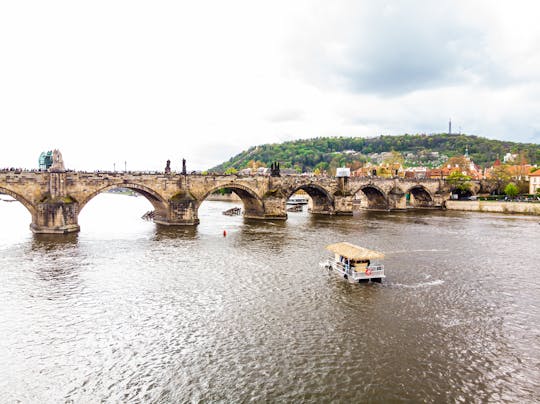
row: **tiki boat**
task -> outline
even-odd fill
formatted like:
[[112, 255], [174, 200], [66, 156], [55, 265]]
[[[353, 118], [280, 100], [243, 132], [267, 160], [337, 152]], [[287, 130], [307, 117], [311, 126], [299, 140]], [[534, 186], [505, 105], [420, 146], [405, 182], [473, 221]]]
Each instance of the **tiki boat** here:
[[380, 283], [385, 276], [384, 271], [384, 266], [376, 262], [384, 258], [384, 254], [380, 252], [371, 250], [345, 242], [332, 244], [327, 246], [326, 249], [334, 253], [334, 257], [322, 262], [320, 265], [334, 272], [339, 276], [342, 277], [352, 283], [362, 283], [371, 281]]

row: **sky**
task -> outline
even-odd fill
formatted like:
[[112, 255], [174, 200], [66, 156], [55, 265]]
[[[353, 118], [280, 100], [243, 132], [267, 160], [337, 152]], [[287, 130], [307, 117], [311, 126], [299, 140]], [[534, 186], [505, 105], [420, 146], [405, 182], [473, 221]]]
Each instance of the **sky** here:
[[199, 1], [28, 1], [0, 1], [0, 167], [36, 168], [40, 152], [60, 148], [67, 168], [79, 170], [163, 170], [169, 158], [173, 170], [180, 170], [182, 158], [186, 158], [188, 171], [209, 169], [253, 145], [322, 136], [370, 136], [447, 132], [450, 118], [453, 131], [501, 140], [540, 143], [540, 1], [450, 0], [349, 1], [345, 0]]

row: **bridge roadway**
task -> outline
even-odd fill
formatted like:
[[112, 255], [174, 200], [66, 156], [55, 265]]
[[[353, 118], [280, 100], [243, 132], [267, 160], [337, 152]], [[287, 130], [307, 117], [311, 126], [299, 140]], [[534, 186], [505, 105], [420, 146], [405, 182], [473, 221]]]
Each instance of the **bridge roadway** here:
[[[312, 200], [309, 210], [314, 214], [337, 215], [352, 215], [354, 195], [359, 195], [364, 207], [371, 209], [404, 209], [408, 206], [424, 208], [444, 207], [445, 201], [449, 199], [451, 189], [444, 180], [362, 177], [340, 178], [332, 177], [292, 175], [279, 177], [263, 176], [211, 175], [192, 175], [133, 172], [82, 172], [0, 171], [0, 192], [11, 196], [23, 204], [32, 215], [31, 230], [36, 233], [65, 233], [79, 231], [78, 216], [86, 204], [101, 192], [120, 187], [130, 189], [146, 197], [155, 209], [155, 222], [164, 225], [195, 225], [199, 223], [198, 210], [201, 204], [211, 193], [224, 188], [234, 191], [243, 201], [245, 217], [255, 219], [272, 219], [283, 220], [287, 218], [286, 201], [292, 194], [301, 189], [308, 193]], [[407, 193], [410, 197], [407, 204]]]

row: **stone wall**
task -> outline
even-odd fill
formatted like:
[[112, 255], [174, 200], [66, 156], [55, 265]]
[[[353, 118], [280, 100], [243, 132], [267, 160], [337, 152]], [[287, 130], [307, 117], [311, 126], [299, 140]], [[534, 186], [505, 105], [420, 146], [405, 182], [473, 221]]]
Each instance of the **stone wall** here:
[[513, 202], [497, 201], [456, 201], [448, 200], [445, 207], [449, 210], [471, 211], [484, 212], [509, 213], [514, 213], [536, 215], [540, 215], [540, 203]]

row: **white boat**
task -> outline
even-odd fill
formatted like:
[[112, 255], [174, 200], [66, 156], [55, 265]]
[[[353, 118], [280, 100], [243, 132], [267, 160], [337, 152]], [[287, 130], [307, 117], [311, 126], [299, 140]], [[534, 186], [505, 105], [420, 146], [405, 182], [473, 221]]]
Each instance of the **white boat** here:
[[304, 205], [308, 204], [308, 200], [306, 197], [300, 196], [292, 196], [287, 200], [286, 204], [291, 205]]
[[384, 266], [377, 261], [384, 259], [384, 254], [380, 252], [368, 249], [346, 242], [342, 242], [329, 245], [325, 248], [334, 253], [334, 257], [320, 263], [324, 267], [352, 283], [362, 283], [371, 281], [380, 283], [385, 276], [384, 271]]

